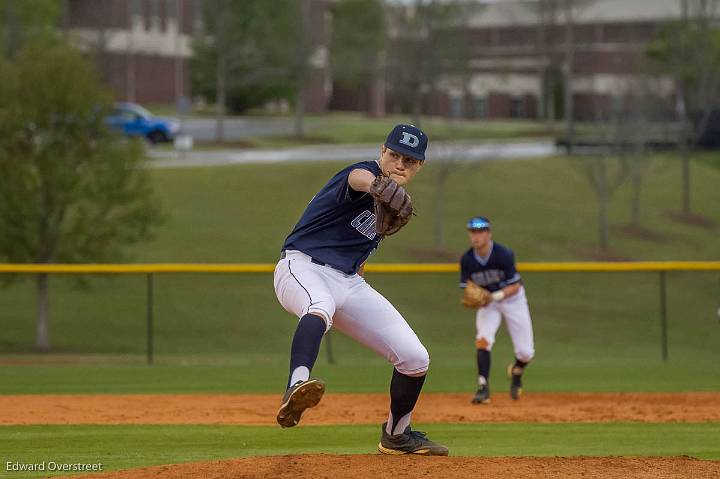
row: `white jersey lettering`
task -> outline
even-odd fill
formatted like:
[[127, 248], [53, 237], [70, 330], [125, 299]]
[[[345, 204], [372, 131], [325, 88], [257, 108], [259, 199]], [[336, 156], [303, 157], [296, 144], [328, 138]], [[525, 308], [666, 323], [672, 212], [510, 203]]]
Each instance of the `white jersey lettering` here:
[[361, 213], [354, 219], [351, 222], [351, 226], [355, 228], [359, 232], [369, 239], [374, 239], [376, 235], [375, 224], [376, 215], [368, 210], [366, 210]]

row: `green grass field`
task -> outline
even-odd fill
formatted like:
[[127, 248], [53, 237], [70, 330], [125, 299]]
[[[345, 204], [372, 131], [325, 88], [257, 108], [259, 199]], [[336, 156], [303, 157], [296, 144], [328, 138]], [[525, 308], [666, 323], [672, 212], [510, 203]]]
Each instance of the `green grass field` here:
[[[0, 443], [3, 453], [2, 459], [29, 463], [41, 461], [103, 463], [105, 470], [116, 470], [148, 465], [224, 459], [257, 455], [275, 455], [313, 453], [330, 454], [373, 454], [379, 437], [379, 426], [316, 426], [284, 430], [277, 428], [241, 426], [25, 426], [2, 428]], [[556, 456], [560, 450], [563, 456], [615, 456], [620, 451], [629, 456], [666, 456], [689, 455], [697, 458], [720, 460], [720, 447], [716, 439], [720, 433], [720, 426], [716, 424], [531, 424], [417, 425], [433, 437], [452, 438], [446, 442], [454, 456]], [[3, 463], [0, 476], [14, 479], [36, 477], [33, 473], [5, 472]]]
[[[403, 232], [387, 240], [371, 261], [384, 262], [449, 261], [459, 257], [468, 245], [463, 223], [471, 215], [482, 213], [494, 220], [495, 239], [512, 247], [519, 261], [558, 261], [595, 259], [597, 250], [595, 201], [586, 180], [563, 158], [457, 165], [447, 181], [447, 202], [438, 216], [433, 203], [439, 167], [430, 162], [411, 189], [420, 213]], [[308, 164], [304, 165], [251, 165], [197, 169], [155, 170], [152, 175], [168, 216], [154, 241], [131, 248], [133, 262], [275, 262], [283, 239], [312, 195], [341, 164]], [[568, 274], [526, 273], [525, 278], [538, 338], [538, 350], [546, 361], [602, 357], [651, 360], [659, 358], [658, 281], [657, 274]], [[284, 358], [293, 326], [291, 318], [279, 306], [272, 290], [270, 275], [181, 275], [160, 275], [155, 279], [156, 347], [158, 358], [208, 356], [231, 361], [246, 358]], [[92, 278], [87, 286], [79, 288], [71, 278], [58, 276], [51, 279], [52, 322], [51, 339], [55, 353], [143, 354], [145, 347], [145, 277], [135, 276]], [[643, 193], [643, 226], [657, 236], [652, 241], [628, 235], [622, 229], [629, 215], [629, 191], [623, 186], [611, 203], [611, 255], [634, 260], [717, 260], [720, 247], [717, 227], [699, 227], [673, 221], [670, 212], [679, 206], [678, 164], [670, 158], [657, 159], [646, 178]], [[472, 350], [473, 316], [459, 307], [456, 275], [371, 275], [367, 278], [404, 313], [437, 358], [464, 359], [463, 345]], [[720, 273], [673, 273], [668, 276], [669, 339], [671, 359], [692, 361], [716, 358], [720, 340], [717, 313], [720, 290]], [[0, 352], [31, 353], [34, 334], [34, 283], [24, 279], [0, 291]], [[693, 210], [720, 226], [720, 170], [713, 167], [714, 159], [708, 157], [694, 166]], [[336, 354], [341, 357], [369, 357], [357, 346], [338, 338]], [[442, 245], [435, 244], [435, 217], [441, 217]]]
[[[275, 300], [270, 275], [166, 275], [155, 277], [155, 366], [145, 366], [145, 276], [93, 277], [81, 288], [68, 276], [51, 278], [51, 354], [33, 354], [35, 290], [27, 277], [0, 291], [0, 394], [194, 392], [281, 392], [286, 379], [287, 355], [295, 322]], [[719, 273], [673, 273], [668, 276], [669, 361], [660, 360], [658, 274], [571, 274], [525, 273], [525, 280], [535, 327], [537, 359], [526, 374], [527, 391], [720, 391]], [[494, 221], [495, 240], [513, 247], [519, 261], [563, 261], [596, 259], [596, 203], [586, 180], [564, 157], [539, 160], [456, 165], [448, 178], [445, 207], [436, 214], [437, 179], [442, 169], [430, 161], [411, 188], [419, 213], [405, 230], [382, 245], [373, 262], [451, 261], [468, 247], [463, 225], [468, 216], [486, 214]], [[316, 190], [343, 165], [325, 163], [300, 165], [251, 165], [197, 169], [153, 170], [152, 176], [169, 218], [152, 242], [131, 248], [133, 262], [275, 262], [284, 237]], [[104, 462], [111, 468], [265, 454], [315, 452], [338, 453], [372, 453], [377, 439], [377, 427], [303, 427], [284, 436], [275, 428], [189, 426], [0, 426], [0, 460], [90, 460]], [[438, 437], [450, 437], [453, 455], [686, 455], [719, 460], [720, 429], [717, 423], [702, 424], [432, 425], [422, 428]], [[611, 198], [611, 256], [633, 260], [718, 260], [720, 249], [720, 162], [709, 154], [693, 165], [693, 207], [711, 226], [699, 227], [671, 219], [680, 202], [678, 163], [669, 157], [656, 159], [643, 183], [643, 226], [654, 235], [651, 240], [628, 235], [622, 227], [628, 222], [630, 193], [626, 184]], [[370, 274], [367, 279], [393, 302], [406, 317], [430, 351], [432, 364], [426, 385], [427, 391], [472, 391], [475, 380], [473, 315], [459, 306], [455, 274]], [[331, 340], [337, 364], [328, 364], [324, 348], [314, 373], [328, 381], [330, 392], [385, 392], [391, 368], [355, 343], [335, 333]], [[502, 328], [494, 350], [493, 377], [500, 378], [512, 355], [508, 336]], [[0, 477], [35, 477], [6, 471], [0, 466]], [[443, 233], [442, 245], [435, 242], [436, 227]]]

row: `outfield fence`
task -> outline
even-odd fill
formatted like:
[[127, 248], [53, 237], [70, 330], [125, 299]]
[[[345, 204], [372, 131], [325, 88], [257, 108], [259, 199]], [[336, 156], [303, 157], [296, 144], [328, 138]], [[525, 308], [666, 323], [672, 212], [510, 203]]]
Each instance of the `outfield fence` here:
[[[146, 275], [146, 355], [148, 364], [154, 364], [154, 275], [159, 274], [187, 273], [228, 274], [266, 274], [274, 272], [275, 264], [263, 263], [223, 264], [181, 263], [156, 263], [152, 264], [0, 264], [0, 274], [48, 274], [75, 275], [98, 274], [121, 275]], [[556, 273], [607, 273], [658, 272], [659, 317], [661, 334], [660, 345], [662, 360], [668, 360], [667, 313], [667, 273], [672, 272], [711, 272], [720, 271], [720, 261], [666, 261], [662, 262], [521, 262], [517, 264], [518, 272]], [[379, 263], [366, 265], [365, 273], [459, 273], [458, 263]], [[332, 342], [329, 335], [326, 342], [328, 361], [333, 364]]]

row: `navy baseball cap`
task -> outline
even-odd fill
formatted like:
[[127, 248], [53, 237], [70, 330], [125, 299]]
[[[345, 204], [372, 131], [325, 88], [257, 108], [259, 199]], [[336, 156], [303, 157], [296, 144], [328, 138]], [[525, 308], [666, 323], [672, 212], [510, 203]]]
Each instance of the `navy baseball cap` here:
[[401, 154], [406, 155], [421, 161], [425, 161], [425, 152], [427, 147], [428, 141], [427, 135], [421, 130], [413, 125], [405, 124], [397, 124], [389, 134], [384, 145], [388, 148]]
[[468, 230], [477, 230], [490, 229], [490, 222], [487, 218], [480, 216], [476, 216], [468, 220], [467, 226], [466, 226]]

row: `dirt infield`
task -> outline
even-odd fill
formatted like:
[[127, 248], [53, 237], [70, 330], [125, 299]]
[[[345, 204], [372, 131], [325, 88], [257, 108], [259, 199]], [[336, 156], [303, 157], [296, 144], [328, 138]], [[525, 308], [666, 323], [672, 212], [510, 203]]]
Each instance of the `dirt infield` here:
[[159, 466], [98, 474], [78, 476], [87, 479], [195, 479], [200, 478], [227, 479], [280, 479], [353, 477], [359, 479], [396, 478], [440, 478], [447, 479], [483, 477], [525, 479], [548, 478], [601, 478], [606, 479], [633, 478], [646, 479], [720, 477], [720, 461], [703, 461], [685, 457], [653, 458], [648, 457], [634, 458], [612, 457], [588, 458], [542, 458], [414, 457], [392, 457], [376, 455], [303, 455], [297, 456], [255, 457], [232, 460]]
[[[686, 457], [606, 457], [602, 458], [524, 457], [454, 457], [436, 458], [369, 455], [296, 455], [289, 456], [251, 457], [231, 460], [165, 465], [73, 477], [88, 479], [100, 479], [293, 478], [310, 477], [319, 479], [351, 476], [358, 479], [440, 477], [446, 479], [487, 477], [531, 479], [550, 477], [577, 478], [677, 478], [720, 477], [720, 461], [704, 461]], [[503, 394], [496, 395], [490, 405], [471, 405], [469, 394], [426, 393], [421, 397], [413, 417], [416, 422], [439, 423], [524, 422], [552, 423], [583, 422], [720, 422], [720, 393], [530, 393], [515, 403]], [[59, 424], [196, 424], [275, 425], [275, 411], [280, 395], [186, 395], [28, 395], [0, 396], [0, 425]], [[384, 420], [389, 406], [387, 394], [326, 394], [321, 404], [305, 413], [303, 425], [340, 424], [378, 424]]]
[[[720, 393], [697, 393], [530, 393], [515, 403], [504, 394], [496, 394], [491, 405], [472, 405], [468, 394], [427, 393], [421, 397], [413, 417], [414, 422], [437, 423], [531, 422], [543, 423], [598, 422], [720, 422]], [[0, 395], [0, 425], [59, 424], [195, 424], [274, 425], [276, 409], [280, 395]], [[303, 416], [303, 425], [340, 424], [379, 424], [386, 418], [390, 400], [386, 394], [327, 394], [319, 405]]]

